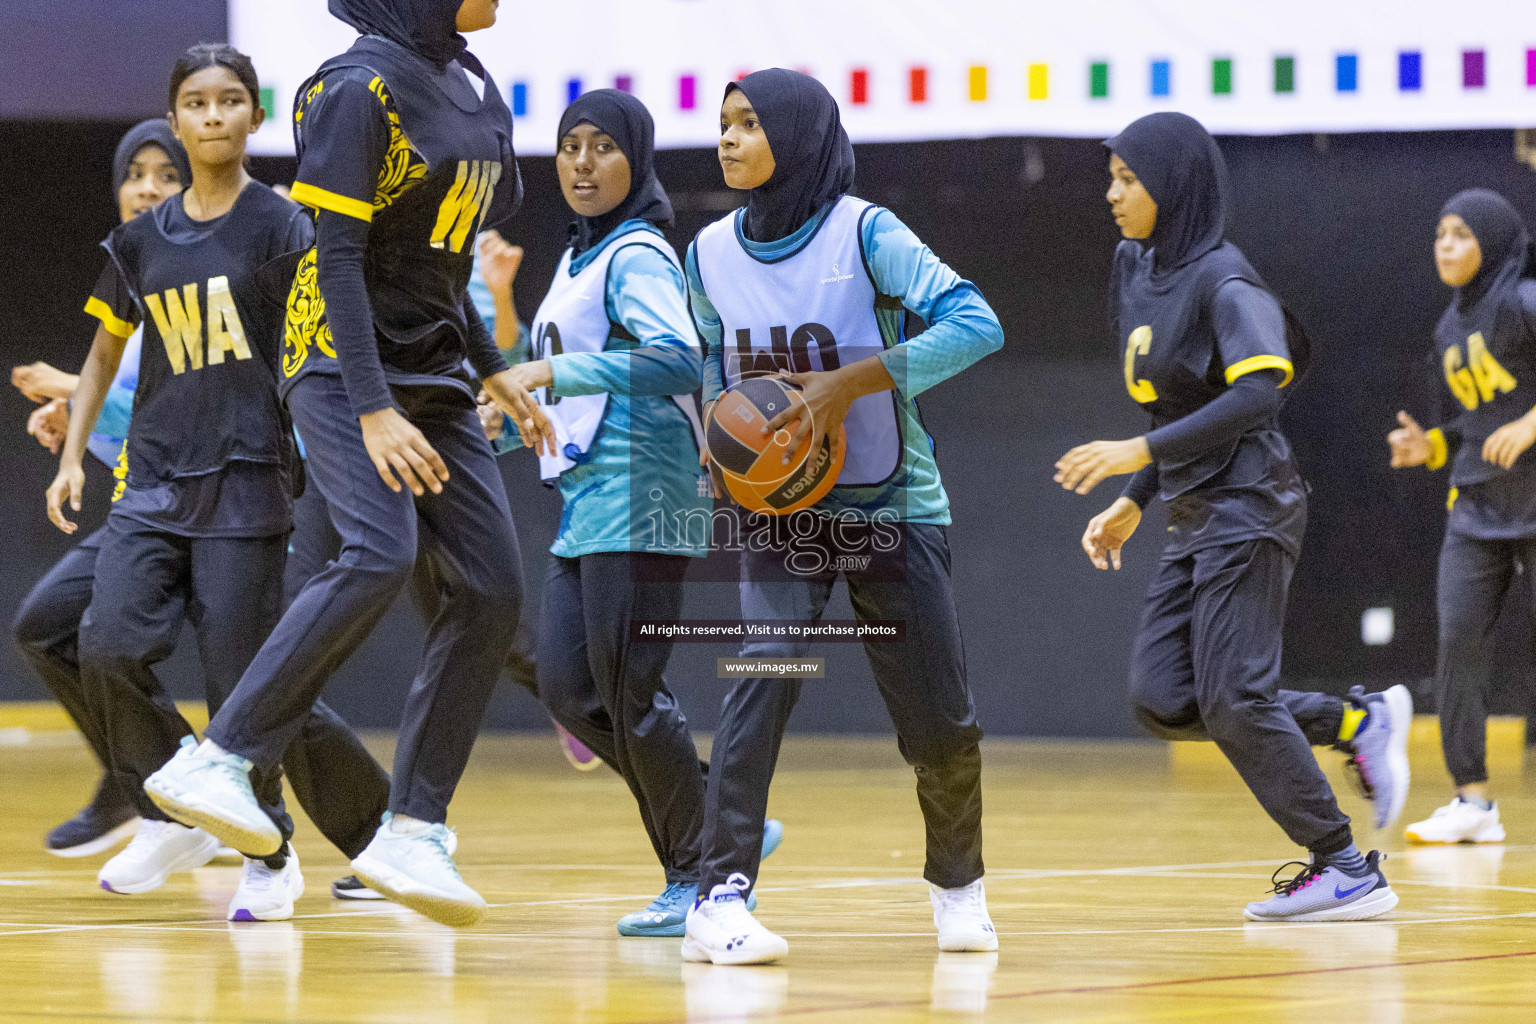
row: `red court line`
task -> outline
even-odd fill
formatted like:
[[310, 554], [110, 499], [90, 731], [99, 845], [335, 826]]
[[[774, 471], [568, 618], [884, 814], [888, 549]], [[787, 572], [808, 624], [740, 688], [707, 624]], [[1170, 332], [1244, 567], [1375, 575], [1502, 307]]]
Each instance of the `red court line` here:
[[[1217, 975], [1144, 982], [1039, 989], [988, 995], [987, 1004], [999, 1001], [1062, 995], [1077, 995], [1140, 991], [1179, 986], [1303, 977], [1398, 968], [1472, 963], [1510, 959], [1536, 957], [1536, 949], [1522, 952], [1442, 958], [1260, 973]], [[830, 1006], [826, 1005], [781, 1009], [743, 1017], [736, 1013], [730, 1014], [730, 1020], [762, 1020], [827, 1013], [846, 1013], [927, 1006], [932, 998], [918, 999], [884, 1000]], [[630, 1024], [675, 1024], [699, 1021], [698, 1016], [658, 1018], [650, 1021], [635, 1021]]]

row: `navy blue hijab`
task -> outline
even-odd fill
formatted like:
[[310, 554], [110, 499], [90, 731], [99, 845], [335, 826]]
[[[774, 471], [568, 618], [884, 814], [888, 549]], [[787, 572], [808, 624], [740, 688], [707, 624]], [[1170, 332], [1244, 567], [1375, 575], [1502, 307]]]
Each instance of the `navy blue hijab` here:
[[809, 76], [779, 67], [751, 73], [725, 90], [740, 89], [757, 114], [774, 157], [775, 169], [767, 182], [750, 191], [742, 230], [749, 240], [769, 243], [786, 237], [806, 223], [820, 208], [851, 191], [855, 167], [853, 147], [840, 121], [840, 111], [834, 98], [820, 82]]
[[421, 56], [442, 73], [450, 62], [459, 58], [466, 48], [466, 40], [457, 32], [456, 17], [463, 0], [328, 0], [328, 8], [332, 15], [366, 35], [380, 36]]
[[154, 145], [163, 150], [177, 171], [182, 189], [187, 188], [191, 183], [191, 173], [188, 158], [184, 147], [174, 136], [167, 120], [162, 117], [144, 121], [134, 126], [122, 137], [115, 151], [113, 161], [113, 198], [117, 197], [126, 181], [133, 160], [145, 146]]
[[1471, 312], [1486, 299], [1500, 304], [1507, 300], [1518, 302], [1515, 292], [1518, 281], [1533, 270], [1530, 257], [1531, 238], [1519, 213], [1504, 197], [1488, 189], [1475, 188], [1462, 191], [1450, 198], [1441, 209], [1439, 217], [1456, 214], [1465, 222], [1478, 242], [1483, 257], [1478, 270], [1470, 282], [1455, 291], [1454, 305], [1460, 311]]
[[1103, 144], [1108, 150], [1121, 158], [1140, 180], [1158, 206], [1155, 228], [1146, 243], [1152, 249], [1155, 269], [1162, 273], [1182, 267], [1223, 244], [1229, 184], [1226, 165], [1213, 137], [1195, 119], [1177, 112], [1159, 112], [1140, 118]]
[[569, 242], [577, 256], [591, 248], [628, 219], [642, 219], [662, 228], [674, 222], [673, 206], [654, 170], [654, 120], [645, 105], [631, 94], [615, 89], [601, 89], [583, 94], [568, 107], [558, 125], [557, 144], [579, 124], [588, 123], [611, 138], [628, 161], [630, 168], [630, 188], [626, 197], [611, 211], [599, 217], [578, 216], [569, 229]]

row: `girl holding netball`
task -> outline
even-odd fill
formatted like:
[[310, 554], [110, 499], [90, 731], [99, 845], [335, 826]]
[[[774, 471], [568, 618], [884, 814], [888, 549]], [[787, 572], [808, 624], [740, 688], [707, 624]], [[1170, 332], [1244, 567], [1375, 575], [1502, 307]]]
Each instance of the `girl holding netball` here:
[[1140, 521], [1142, 507], [1159, 491], [1170, 509], [1168, 540], [1132, 656], [1132, 699], [1143, 726], [1166, 739], [1214, 739], [1270, 816], [1312, 857], [1295, 878], [1276, 884], [1274, 897], [1244, 910], [1253, 921], [1354, 921], [1383, 915], [1398, 903], [1373, 853], [1363, 855], [1309, 746], [1333, 743], [1348, 752], [1375, 804], [1378, 828], [1398, 815], [1409, 784], [1405, 747], [1412, 706], [1403, 687], [1367, 697], [1357, 690], [1347, 706], [1334, 697], [1281, 691], [1278, 686], [1286, 594], [1306, 522], [1306, 489], [1277, 424], [1281, 388], [1291, 381], [1306, 351], [1293, 352], [1285, 312], [1238, 249], [1225, 240], [1226, 167], [1214, 141], [1194, 119], [1170, 111], [1141, 118], [1107, 143], [1112, 183], [1107, 197], [1125, 240], [1116, 251], [1111, 281], [1112, 307], [1129, 393], [1152, 414], [1152, 432], [1126, 441], [1100, 441], [1074, 448], [1057, 463], [1056, 481], [1082, 495], [1110, 475], [1135, 473], [1123, 495], [1091, 521], [1081, 543], [1097, 568], [1120, 567], [1121, 549]]
[[196, 749], [184, 750], [145, 785], [157, 802], [179, 819], [258, 852], [281, 848], [281, 831], [250, 790], [250, 770], [270, 771], [297, 732], [330, 675], [362, 643], [410, 579], [419, 543], [433, 563], [443, 601], [428, 630], [422, 666], [407, 698], [395, 760], [388, 814], [352, 869], [365, 884], [446, 924], [467, 925], [484, 916], [485, 900], [458, 875], [446, 814], [516, 627], [522, 595], [521, 562], [504, 486], [461, 364], [467, 356], [488, 392], [529, 442], [549, 431], [548, 420], [511, 375], [466, 293], [477, 232], [510, 218], [521, 198], [509, 110], [458, 32], [486, 28], [496, 21], [496, 0], [330, 0], [330, 10], [364, 35], [347, 52], [326, 62], [297, 93], [295, 127], [299, 164], [293, 197], [317, 211], [316, 247], [299, 261], [292, 281], [282, 368], [287, 405], [306, 447], [308, 479], [325, 497], [342, 541], [341, 555], [305, 585]]
[[1440, 719], [1444, 756], [1457, 792], [1449, 804], [1406, 828], [1407, 839], [1428, 843], [1499, 842], [1506, 838], [1497, 805], [1489, 799], [1486, 759], [1486, 706], [1493, 628], [1506, 593], [1521, 576], [1525, 587], [1536, 585], [1536, 459], [1529, 454], [1536, 437], [1536, 412], [1529, 382], [1536, 378], [1536, 291], [1529, 236], [1522, 218], [1505, 198], [1485, 189], [1469, 189], [1454, 196], [1442, 207], [1434, 249], [1439, 276], [1455, 293], [1433, 332], [1444, 379], [1456, 403], [1456, 416], [1426, 432], [1405, 412], [1398, 413], [1400, 427], [1389, 435], [1393, 468], [1423, 465], [1434, 471], [1450, 463], [1450, 510], [1440, 557], [1438, 586]]
[[[790, 430], [789, 451], [821, 452], [823, 438], [848, 437], [843, 467], [829, 495], [797, 514], [795, 553], [818, 547], [825, 556], [811, 572], [783, 546], [746, 540], [741, 560], [742, 618], [816, 622], [822, 614], [838, 574], [831, 559], [843, 554], [868, 555], [862, 567], [845, 573], [858, 618], [903, 620], [905, 642], [865, 645], [904, 757], [916, 771], [918, 798], [927, 829], [926, 877], [942, 950], [996, 949], [982, 882], [979, 728], [967, 683], [949, 568], [949, 506], [914, 397], [1001, 347], [1002, 328], [978, 290], [947, 267], [889, 211], [852, 197], [854, 155], [833, 97], [814, 78], [772, 68], [728, 86], [721, 111], [719, 157], [727, 186], [748, 191], [747, 206], [703, 229], [688, 250], [686, 269], [695, 321], [705, 340], [704, 398], [713, 403], [727, 386], [758, 373], [777, 372], [802, 392], [805, 414], [782, 410], [762, 430]], [[759, 835], [783, 731], [800, 691], [800, 679], [754, 678], [735, 683], [725, 696], [711, 760], [699, 897], [687, 918], [684, 958], [721, 964], [767, 962], [786, 955], [787, 943], [754, 919], [746, 904], [759, 868]], [[753, 641], [743, 646], [744, 657], [804, 657], [807, 642]], [[902, 331], [907, 309], [931, 325], [910, 343]]]

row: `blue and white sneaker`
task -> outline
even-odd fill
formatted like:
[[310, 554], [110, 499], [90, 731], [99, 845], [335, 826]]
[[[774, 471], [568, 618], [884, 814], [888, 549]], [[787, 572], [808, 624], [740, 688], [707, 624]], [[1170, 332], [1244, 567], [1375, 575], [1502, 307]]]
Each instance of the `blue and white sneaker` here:
[[777, 819], [765, 819], [764, 830], [760, 856], [760, 860], [766, 860], [777, 850], [781, 843], [784, 835], [784, 825]]
[[186, 825], [202, 829], [225, 845], [255, 856], [272, 856], [282, 848], [284, 837], [256, 800], [250, 782], [251, 762], [237, 755], [226, 753], [212, 755], [199, 753], [197, 741], [191, 736], [182, 737], [181, 748], [169, 762], [145, 780], [144, 789], [154, 804], [169, 816]]
[[1391, 889], [1379, 866], [1383, 854], [1373, 851], [1366, 856], [1368, 872], [1361, 876], [1352, 876], [1331, 865], [1320, 869], [1313, 863], [1302, 864], [1302, 871], [1288, 881], [1279, 881], [1280, 874], [1295, 861], [1281, 866], [1272, 877], [1274, 896], [1268, 900], [1248, 904], [1243, 914], [1248, 920], [1266, 922], [1328, 922], [1361, 921], [1378, 917], [1392, 910], [1399, 902], [1397, 894]]
[[628, 937], [681, 937], [685, 934], [686, 916], [697, 896], [697, 884], [692, 882], [670, 883], [663, 892], [644, 909], [622, 917], [617, 924], [618, 934]]
[[1366, 715], [1352, 739], [1343, 745], [1352, 756], [1345, 765], [1357, 778], [1362, 793], [1373, 805], [1375, 828], [1380, 829], [1390, 826], [1401, 814], [1409, 792], [1410, 770], [1407, 748], [1413, 713], [1413, 700], [1406, 686], [1396, 685], [1383, 692], [1366, 695], [1360, 685], [1350, 689], [1349, 700]]
[[[619, 935], [629, 937], [683, 937], [686, 932], [686, 916], [697, 897], [697, 884], [688, 882], [669, 883], [663, 892], [644, 909], [624, 916], [617, 924]], [[765, 822], [760, 859], [765, 860], [777, 850], [783, 838], [784, 828], [780, 821], [768, 818]], [[757, 910], [756, 892], [749, 892], [746, 897], [746, 909], [750, 912]]]
[[436, 823], [418, 832], [395, 832], [391, 826], [392, 815], [386, 811], [381, 826], [366, 849], [350, 862], [357, 880], [386, 897], [440, 923], [459, 927], [475, 924], [483, 918], [487, 909], [486, 901], [463, 881], [452, 858], [457, 838], [444, 824]]

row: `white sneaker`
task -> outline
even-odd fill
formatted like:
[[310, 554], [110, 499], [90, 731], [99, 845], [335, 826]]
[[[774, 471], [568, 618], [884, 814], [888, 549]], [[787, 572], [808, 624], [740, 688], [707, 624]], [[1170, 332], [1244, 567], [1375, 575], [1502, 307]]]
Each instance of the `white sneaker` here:
[[934, 922], [938, 932], [938, 945], [942, 952], [989, 952], [998, 949], [998, 940], [987, 909], [983, 882], [979, 879], [969, 885], [951, 889], [943, 889], [930, 884], [930, 898], [934, 911]]
[[174, 822], [144, 820], [130, 843], [119, 853], [104, 864], [97, 875], [101, 889], [120, 894], [138, 894], [151, 891], [161, 886], [171, 874], [201, 867], [210, 861], [220, 845], [215, 838], [200, 829], [188, 828]]
[[766, 964], [787, 956], [788, 942], [767, 929], [747, 909], [742, 893], [751, 884], [737, 872], [726, 883], [714, 886], [707, 899], [699, 899], [687, 913], [682, 954], [684, 960], [726, 965]]
[[237, 755], [226, 753], [213, 756], [198, 753], [198, 744], [188, 735], [175, 756], [144, 782], [145, 792], [163, 812], [181, 822], [204, 829], [230, 847], [260, 856], [269, 856], [278, 852], [284, 843], [281, 833], [256, 800], [250, 782], [251, 762]]
[[398, 833], [391, 829], [391, 815], [386, 814], [383, 823], [368, 846], [351, 864], [354, 873], [361, 882], [388, 898], [443, 924], [458, 926], [472, 925], [482, 919], [487, 909], [486, 901], [463, 881], [453, 860], [451, 851], [456, 848], [456, 837], [445, 825], [437, 823], [420, 832]]
[[1450, 844], [1459, 843], [1503, 843], [1506, 833], [1500, 821], [1497, 802], [1485, 810], [1477, 804], [1457, 796], [1448, 804], [1435, 810], [1430, 818], [1407, 826], [1405, 833], [1407, 839], [1414, 842]]
[[228, 908], [227, 921], [284, 921], [293, 917], [295, 901], [303, 895], [304, 883], [298, 859], [293, 847], [288, 844], [286, 863], [282, 869], [274, 871], [261, 860], [245, 859], [239, 887]]

